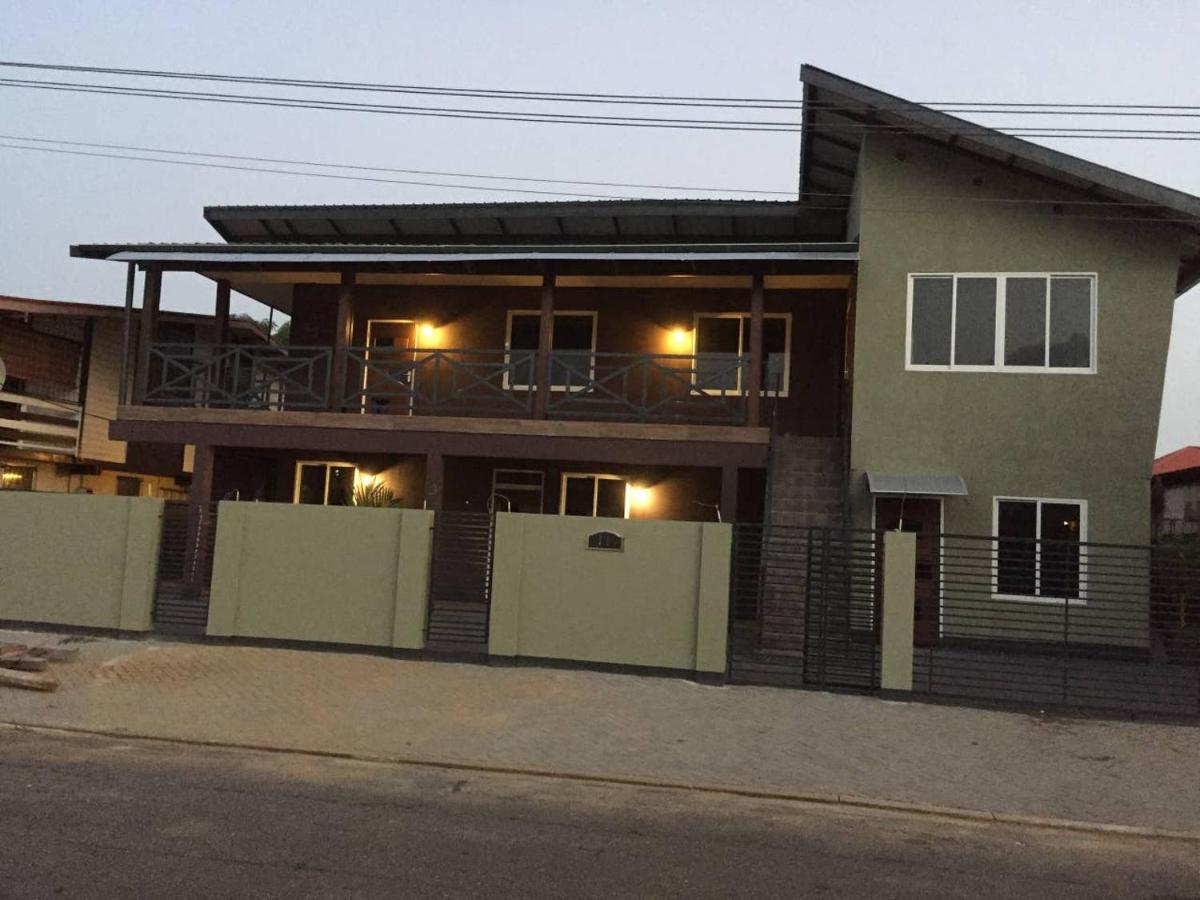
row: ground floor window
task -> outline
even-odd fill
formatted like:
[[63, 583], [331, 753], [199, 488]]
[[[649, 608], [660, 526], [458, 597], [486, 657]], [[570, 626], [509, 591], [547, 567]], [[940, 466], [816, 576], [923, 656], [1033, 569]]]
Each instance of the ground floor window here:
[[296, 463], [296, 470], [293, 502], [300, 504], [325, 505], [351, 505], [357, 474], [357, 467], [350, 463], [326, 461], [301, 461]]
[[31, 466], [0, 464], [0, 490], [33, 491], [35, 482], [35, 468]]
[[142, 481], [140, 478], [129, 476], [122, 476], [118, 475], [116, 479], [116, 492], [118, 496], [127, 496], [136, 497], [141, 495]]
[[567, 515], [599, 517], [628, 518], [629, 500], [626, 481], [620, 476], [608, 474], [563, 473], [560, 495], [560, 513]]
[[1085, 596], [1085, 585], [1081, 570], [1081, 546], [1086, 540], [1086, 501], [1028, 498], [996, 498], [994, 511], [996, 544], [994, 591], [999, 596], [1050, 601], [1079, 601]]

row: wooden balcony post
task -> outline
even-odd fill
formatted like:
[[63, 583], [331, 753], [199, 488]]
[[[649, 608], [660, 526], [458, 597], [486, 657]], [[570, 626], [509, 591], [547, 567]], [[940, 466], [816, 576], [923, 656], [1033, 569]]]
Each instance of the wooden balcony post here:
[[761, 404], [763, 365], [763, 328], [764, 280], [761, 274], [753, 275], [751, 295], [748, 371], [744, 380], [746, 391], [746, 424], [753, 427], [759, 426], [761, 421]]
[[118, 395], [118, 404], [123, 405], [128, 402], [130, 393], [130, 370], [135, 361], [133, 359], [134, 346], [133, 339], [133, 306], [135, 289], [136, 269], [136, 263], [127, 263], [127, 272], [124, 307], [122, 341], [122, 353], [119, 370]]
[[720, 502], [719, 508], [722, 522], [731, 523], [737, 521], [738, 469], [737, 465], [727, 464], [722, 467], [722, 476]]
[[424, 504], [426, 509], [438, 511], [442, 509], [444, 486], [444, 456], [436, 451], [426, 454], [425, 485], [425, 491]]
[[155, 267], [150, 267], [145, 270], [139, 340], [138, 368], [135, 381], [134, 402], [139, 404], [144, 402], [148, 383], [151, 354], [151, 346], [158, 338], [158, 319], [162, 278], [162, 269]]
[[331, 364], [332, 370], [330, 385], [329, 408], [333, 410], [340, 410], [346, 390], [347, 364], [347, 350], [351, 341], [353, 326], [353, 299], [356, 276], [353, 271], [342, 272], [337, 298], [336, 322]]
[[229, 323], [231, 286], [228, 280], [221, 279], [216, 281], [216, 289], [214, 319], [214, 343], [222, 346], [230, 343], [230, 330]]
[[554, 307], [556, 276], [548, 273], [543, 278], [541, 298], [538, 345], [535, 362], [535, 392], [533, 406], [533, 418], [545, 418], [549, 397], [551, 376], [551, 353], [553, 337]]

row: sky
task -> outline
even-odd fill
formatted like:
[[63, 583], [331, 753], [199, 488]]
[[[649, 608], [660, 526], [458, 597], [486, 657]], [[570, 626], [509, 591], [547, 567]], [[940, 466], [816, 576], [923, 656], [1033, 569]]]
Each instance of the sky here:
[[[337, 80], [558, 91], [800, 98], [799, 67], [807, 62], [913, 100], [1165, 104], [1200, 105], [1200, 18], [1194, 0], [986, 2], [852, 2], [553, 0], [297, 3], [0, 0], [0, 59]], [[793, 191], [797, 180], [798, 136], [487, 122], [263, 108], [0, 88], [0, 144], [16, 136], [471, 173]], [[345, 181], [82, 157], [0, 148], [0, 294], [111, 303], [123, 301], [124, 266], [67, 257], [70, 243], [218, 240], [200, 214], [204, 205], [445, 202], [529, 199], [513, 192]], [[1158, 452], [1200, 440], [1200, 289], [1176, 300]], [[1200, 195], [1200, 141], [1046, 140], [1049, 146]], [[213, 285], [197, 275], [169, 274], [164, 281], [163, 308], [210, 312]], [[241, 297], [234, 310], [264, 315], [263, 307]], [[0, 69], [0, 77], [73, 78]]]

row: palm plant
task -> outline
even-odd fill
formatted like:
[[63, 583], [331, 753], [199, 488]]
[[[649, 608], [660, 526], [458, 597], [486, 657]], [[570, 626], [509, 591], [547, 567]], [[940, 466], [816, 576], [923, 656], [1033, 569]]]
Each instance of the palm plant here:
[[376, 483], [371, 485], [361, 484], [354, 489], [351, 498], [351, 505], [361, 507], [388, 508], [395, 508], [399, 506], [401, 498], [395, 495], [392, 490], [382, 483]]

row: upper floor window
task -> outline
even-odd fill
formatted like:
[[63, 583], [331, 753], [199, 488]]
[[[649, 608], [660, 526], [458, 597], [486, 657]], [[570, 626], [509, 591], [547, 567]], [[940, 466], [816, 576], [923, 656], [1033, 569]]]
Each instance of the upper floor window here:
[[[750, 315], [746, 313], [697, 313], [695, 317], [694, 346], [696, 372], [694, 378], [696, 386], [706, 391], [742, 393], [750, 351]], [[762, 395], [786, 397], [790, 367], [791, 314], [787, 313], [764, 313], [762, 345]]]
[[942, 370], [1095, 373], [1096, 319], [1096, 275], [1086, 274], [1046, 274], [921, 274], [909, 275], [907, 343], [907, 368], [917, 370]]
[[[593, 311], [556, 311], [553, 315], [551, 345], [552, 357], [550, 371], [551, 389], [585, 388], [594, 376], [594, 363], [597, 313]], [[539, 343], [541, 314], [537, 311], [509, 311], [507, 326], [506, 351], [526, 351], [510, 354], [511, 378], [507, 372], [505, 388], [528, 389], [534, 382], [535, 356]]]
[[621, 518], [628, 518], [630, 509], [627, 483], [623, 477], [610, 474], [563, 473], [561, 481], [560, 502], [560, 513], [564, 515]]

